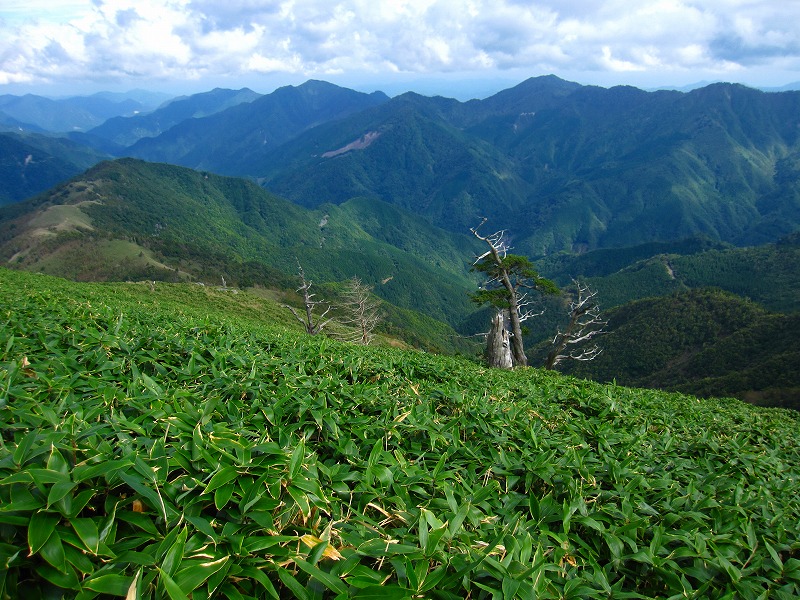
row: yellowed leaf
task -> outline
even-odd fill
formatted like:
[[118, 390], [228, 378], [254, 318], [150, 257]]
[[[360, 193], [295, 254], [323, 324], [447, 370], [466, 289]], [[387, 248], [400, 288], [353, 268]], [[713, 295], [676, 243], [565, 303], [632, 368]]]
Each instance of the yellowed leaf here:
[[[322, 557], [334, 560], [341, 560], [343, 557], [339, 551], [328, 542], [327, 547], [323, 550]], [[300, 539], [301, 543], [310, 548], [313, 548], [324, 541], [326, 541], [310, 534], [304, 534]]]
[[305, 534], [300, 537], [300, 542], [310, 548], [312, 548], [323, 541], [323, 540], [311, 534]]
[[394, 421], [395, 423], [399, 423], [403, 421], [410, 415], [412, 411], [408, 411], [404, 413], [395, 418]]

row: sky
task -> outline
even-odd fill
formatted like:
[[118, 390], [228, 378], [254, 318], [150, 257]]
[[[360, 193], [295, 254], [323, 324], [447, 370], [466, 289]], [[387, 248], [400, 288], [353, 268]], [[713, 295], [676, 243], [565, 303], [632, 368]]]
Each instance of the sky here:
[[341, 0], [0, 0], [0, 94], [84, 95], [103, 90], [145, 89], [177, 94], [207, 91], [214, 87], [247, 88], [266, 94], [277, 87], [317, 78], [364, 91], [382, 90], [391, 95], [408, 90], [454, 97], [483, 97], [533, 76], [552, 74], [577, 83], [603, 86], [632, 85], [645, 89], [691, 86], [702, 82], [725, 81], [765, 88], [777, 88], [800, 81], [800, 0]]

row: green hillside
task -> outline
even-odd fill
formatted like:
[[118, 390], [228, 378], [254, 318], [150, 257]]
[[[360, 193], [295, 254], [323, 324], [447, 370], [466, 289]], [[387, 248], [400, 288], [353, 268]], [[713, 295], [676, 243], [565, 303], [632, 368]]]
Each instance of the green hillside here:
[[461, 232], [487, 216], [497, 227], [512, 230], [516, 251], [532, 256], [678, 240], [699, 235], [733, 244], [764, 244], [794, 231], [800, 223], [800, 195], [798, 191], [799, 137], [792, 123], [800, 102], [800, 93], [766, 93], [736, 85], [718, 84], [688, 93], [644, 91], [626, 87], [605, 88], [571, 85], [554, 77], [532, 79], [485, 100], [466, 103], [408, 93], [343, 120], [315, 126], [273, 151], [261, 169], [245, 172], [263, 179], [267, 187], [301, 204], [313, 206], [322, 201], [340, 203], [355, 195], [372, 196], [409, 209], [443, 228]]
[[[45, 195], [0, 209], [0, 256], [9, 266], [82, 280], [128, 280], [195, 281], [216, 285], [271, 288], [296, 305], [298, 259], [323, 299], [336, 300], [339, 283], [357, 275], [386, 301], [383, 333], [424, 350], [477, 356], [482, 340], [471, 335], [485, 330], [490, 316], [470, 302], [468, 294], [476, 289], [475, 276], [466, 270], [477, 251], [474, 239], [446, 231], [397, 206], [367, 196], [308, 209], [269, 194], [252, 182], [132, 159], [102, 163]], [[753, 300], [767, 309], [792, 313], [800, 307], [800, 246], [795, 235], [767, 245], [736, 249], [701, 239], [593, 251], [577, 256], [558, 255], [541, 259], [542, 272], [567, 287], [570, 277], [580, 277], [596, 290], [601, 308], [613, 317], [602, 357], [590, 365], [572, 366], [580, 376], [632, 385], [673, 389], [704, 395], [729, 395], [764, 404], [797, 406], [796, 355], [790, 344], [775, 345], [757, 331], [796, 330], [792, 318], [757, 312], [745, 302], [712, 293], [712, 310], [704, 304], [679, 310], [670, 299], [676, 293], [713, 286]], [[542, 315], [527, 322], [529, 348], [550, 339], [565, 318], [564, 297], [541, 299]], [[543, 364], [544, 348], [534, 349], [531, 364]], [[734, 325], [718, 318], [729, 313], [740, 318]], [[640, 305], [628, 303], [660, 297]]]
[[15, 203], [44, 191], [85, 170], [103, 158], [101, 154], [84, 146], [65, 139], [33, 134], [0, 133], [0, 206]]
[[800, 468], [797, 412], [756, 408], [734, 400], [701, 400], [688, 396], [589, 383], [536, 370], [491, 371], [466, 361], [414, 352], [352, 346], [303, 335], [279, 326], [266, 304], [231, 312], [238, 299], [190, 284], [80, 284], [44, 276], [0, 269], [0, 560], [0, 597], [65, 598], [125, 597], [152, 598], [479, 598], [794, 598], [800, 595], [800, 511], [796, 495]]
[[592, 362], [567, 364], [566, 372], [601, 381], [615, 381], [619, 384], [677, 390], [703, 396], [736, 396], [754, 403], [800, 409], [800, 351], [796, 342], [800, 334], [800, 316], [771, 313], [756, 304], [717, 290], [692, 290], [664, 297], [640, 300], [606, 311], [607, 333], [601, 338], [602, 354]]
[[[316, 283], [343, 281], [356, 275], [375, 288], [375, 293], [402, 309], [422, 311], [426, 318], [456, 324], [473, 309], [467, 294], [474, 286], [467, 269], [469, 239], [436, 229], [421, 219], [384, 203], [356, 201], [340, 206], [329, 206], [310, 211], [270, 194], [247, 180], [222, 177], [169, 165], [126, 159], [98, 164], [83, 175], [28, 202], [11, 206], [0, 211], [0, 257], [13, 266], [81, 280], [132, 280], [198, 281], [220, 285], [223, 276], [230, 285], [294, 288], [298, 260]], [[465, 346], [452, 330], [450, 344], [434, 346], [449, 351]], [[426, 337], [424, 331], [415, 331], [414, 338]], [[384, 221], [393, 224], [385, 229], [379, 225]]]
[[668, 295], [674, 292], [696, 288], [715, 287], [754, 301], [773, 311], [792, 313], [800, 310], [800, 232], [782, 238], [775, 243], [737, 248], [697, 238], [667, 243], [652, 243], [626, 248], [597, 250], [580, 255], [559, 254], [538, 260], [542, 273], [563, 285], [568, 285], [572, 278], [578, 278], [585, 281], [598, 292], [603, 307], [610, 308], [643, 298]]

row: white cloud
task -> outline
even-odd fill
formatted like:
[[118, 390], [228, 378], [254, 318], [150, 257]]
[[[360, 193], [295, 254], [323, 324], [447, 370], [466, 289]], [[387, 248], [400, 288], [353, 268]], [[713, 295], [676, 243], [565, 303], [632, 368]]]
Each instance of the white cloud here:
[[722, 73], [753, 68], [800, 69], [800, 3], [765, 0], [649, 0], [600, 0], [375, 0], [153, 0], [6, 0], [0, 11], [0, 84], [24, 81], [143, 79], [136, 85], [146, 85], [149, 80], [177, 80], [215, 76], [243, 77], [250, 73], [284, 72], [312, 76], [334, 73], [472, 73], [478, 77], [504, 70], [526, 70], [532, 74], [547, 72], [643, 73], [647, 72]]

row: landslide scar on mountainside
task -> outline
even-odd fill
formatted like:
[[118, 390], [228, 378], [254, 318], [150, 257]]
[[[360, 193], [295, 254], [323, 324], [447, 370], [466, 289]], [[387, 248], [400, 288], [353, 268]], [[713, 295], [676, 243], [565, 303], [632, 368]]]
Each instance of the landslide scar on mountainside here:
[[381, 135], [379, 131], [371, 131], [343, 147], [336, 150], [326, 152], [322, 154], [322, 158], [331, 158], [348, 152], [352, 150], [362, 150], [366, 148]]

